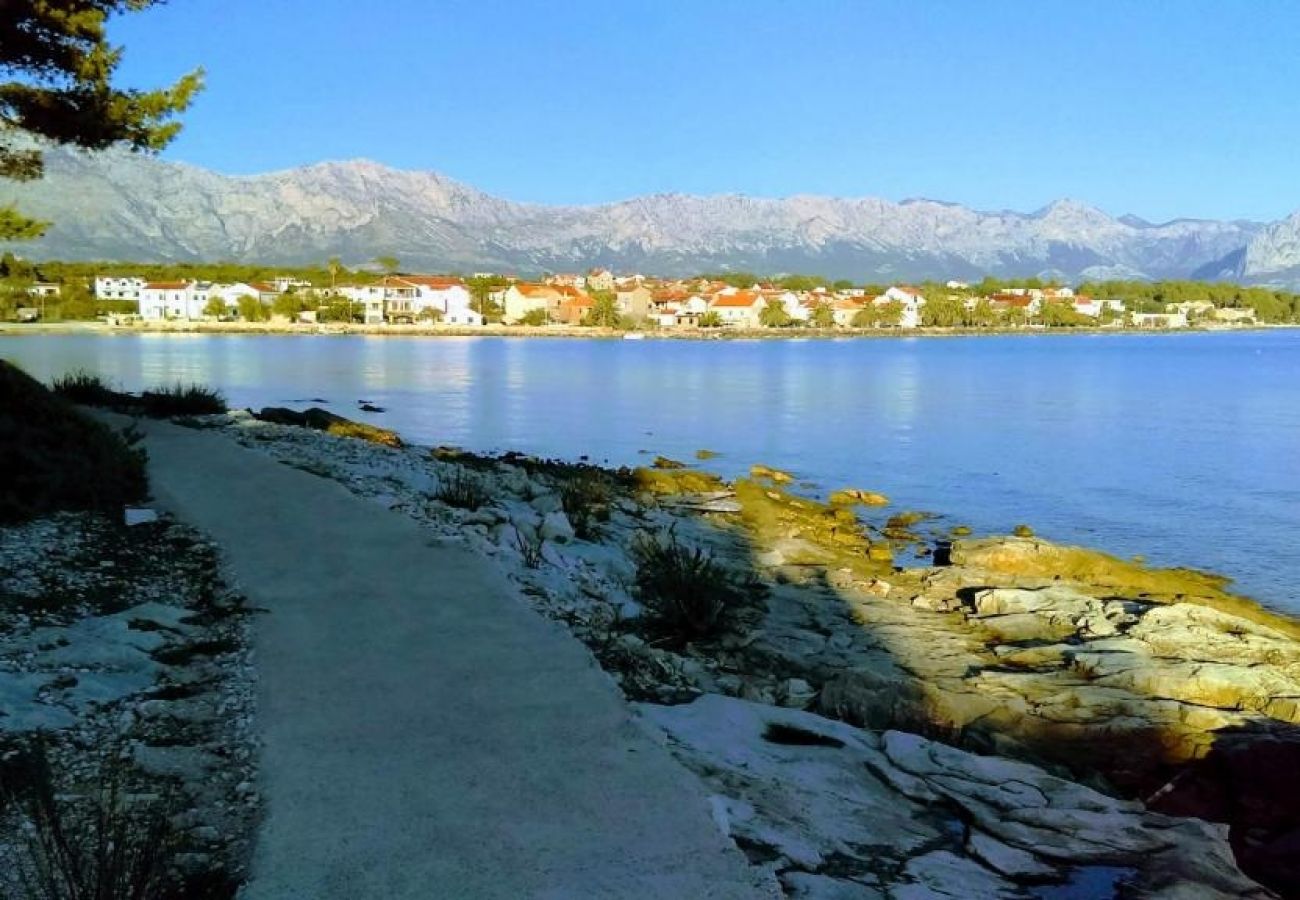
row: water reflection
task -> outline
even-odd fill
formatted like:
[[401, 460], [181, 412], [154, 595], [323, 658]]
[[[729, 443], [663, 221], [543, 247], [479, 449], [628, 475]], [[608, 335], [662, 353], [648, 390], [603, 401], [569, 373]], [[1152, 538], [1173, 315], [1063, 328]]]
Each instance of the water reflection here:
[[[180, 381], [218, 385], [236, 406], [292, 405], [323, 397], [335, 411], [395, 427], [415, 441], [639, 464], [653, 452], [688, 460], [701, 447], [723, 452], [710, 466], [732, 475], [758, 461], [787, 468], [828, 488], [850, 485], [883, 490], [904, 506], [945, 511], [980, 530], [1004, 530], [1024, 520], [1048, 536], [1102, 545], [1121, 554], [1145, 553], [1154, 561], [1200, 565], [1238, 575], [1247, 590], [1300, 609], [1292, 585], [1300, 583], [1300, 456], [1300, 336], [1290, 331], [1220, 335], [992, 338], [973, 340], [845, 340], [696, 342], [381, 338], [371, 336], [33, 335], [0, 337], [0, 352], [45, 380], [79, 368], [98, 373], [130, 390]], [[358, 413], [363, 398], [389, 410], [381, 415]]]

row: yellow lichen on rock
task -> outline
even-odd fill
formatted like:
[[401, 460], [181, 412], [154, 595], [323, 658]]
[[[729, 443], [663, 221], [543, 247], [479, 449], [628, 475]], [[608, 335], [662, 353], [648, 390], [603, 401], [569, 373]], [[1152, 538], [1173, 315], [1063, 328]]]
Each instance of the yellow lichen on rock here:
[[634, 470], [633, 477], [638, 487], [653, 494], [660, 495], [702, 494], [726, 491], [727, 485], [722, 479], [711, 473], [687, 469], [674, 469], [668, 470], [643, 467]]
[[823, 564], [831, 566], [847, 568], [860, 577], [879, 575], [887, 571], [893, 556], [884, 559], [879, 550], [872, 556], [872, 548], [879, 546], [888, 551], [889, 547], [871, 541], [851, 511], [804, 497], [748, 479], [738, 479], [734, 484], [735, 498], [741, 505], [739, 520], [749, 533], [756, 547], [764, 549], [796, 539], [824, 550]]
[[763, 465], [756, 464], [751, 466], [750, 473], [751, 477], [757, 479], [765, 479], [779, 485], [787, 484], [793, 482], [793, 477], [790, 473]]
[[851, 488], [833, 492], [829, 498], [829, 502], [833, 505], [851, 506], [858, 505], [878, 507], [887, 505], [891, 502], [888, 497], [882, 494], [860, 489]]
[[1269, 612], [1253, 601], [1225, 591], [1230, 578], [1189, 568], [1150, 568], [1098, 551], [1079, 547], [1059, 546], [1040, 539], [1002, 537], [954, 542], [951, 558], [954, 565], [970, 567], [1016, 579], [1068, 580], [1095, 592], [1165, 603], [1181, 600], [1214, 608], [1275, 628], [1293, 638], [1300, 638], [1300, 623]]

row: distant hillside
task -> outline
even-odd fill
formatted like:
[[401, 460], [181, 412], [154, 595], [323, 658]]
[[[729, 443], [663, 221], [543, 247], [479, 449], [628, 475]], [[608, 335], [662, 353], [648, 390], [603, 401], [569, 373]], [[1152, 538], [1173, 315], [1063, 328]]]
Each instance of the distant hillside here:
[[1218, 277], [1283, 285], [1300, 284], [1300, 214], [1275, 224], [1185, 220], [1156, 225], [1131, 216], [1118, 218], [1066, 199], [1033, 213], [985, 212], [928, 200], [903, 201], [800, 196], [774, 200], [732, 195], [707, 197], [658, 195], [598, 206], [541, 206], [504, 201], [437, 174], [394, 170], [368, 161], [331, 162], [257, 176], [230, 177], [199, 168], [116, 152], [92, 156], [56, 149], [48, 153], [46, 179], [29, 184], [0, 181], [0, 203], [19, 202], [25, 211], [56, 223], [44, 240], [11, 248], [37, 258], [163, 261], [224, 260], [287, 264], [316, 262], [337, 254], [350, 264], [392, 254], [410, 269], [533, 272], [598, 266], [668, 275], [731, 269], [765, 273], [803, 272], [862, 280], [1044, 276], [1069, 279]]

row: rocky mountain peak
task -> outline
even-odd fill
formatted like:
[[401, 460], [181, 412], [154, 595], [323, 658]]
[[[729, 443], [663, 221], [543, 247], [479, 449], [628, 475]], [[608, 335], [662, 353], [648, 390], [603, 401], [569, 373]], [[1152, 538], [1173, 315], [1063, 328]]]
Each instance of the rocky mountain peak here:
[[91, 155], [54, 148], [47, 153], [47, 178], [27, 185], [0, 181], [0, 204], [16, 202], [29, 212], [56, 223], [45, 239], [19, 250], [46, 258], [108, 258], [150, 260], [226, 259], [298, 264], [337, 255], [352, 263], [391, 253], [407, 266], [433, 270], [506, 270], [523, 273], [598, 265], [670, 275], [725, 268], [772, 272], [805, 272], [864, 280], [1063, 274], [1073, 280], [1106, 271], [1151, 278], [1188, 277], [1201, 269], [1234, 267], [1240, 278], [1300, 278], [1300, 214], [1267, 227], [1248, 222], [1179, 221], [1156, 226], [1131, 216], [1119, 219], [1076, 199], [1060, 199], [1032, 213], [983, 212], [936, 200], [915, 198], [897, 202], [871, 197], [848, 199], [811, 195], [773, 199], [737, 195], [696, 196], [666, 193], [589, 206], [544, 206], [503, 200], [437, 173], [394, 169], [369, 159], [335, 161], [252, 176], [229, 176], [191, 166], [117, 151]]

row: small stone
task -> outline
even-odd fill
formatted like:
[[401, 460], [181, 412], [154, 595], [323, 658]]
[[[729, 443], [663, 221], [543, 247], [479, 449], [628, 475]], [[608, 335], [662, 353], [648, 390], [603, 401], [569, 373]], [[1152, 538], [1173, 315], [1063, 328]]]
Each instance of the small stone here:
[[150, 508], [128, 507], [124, 511], [124, 522], [126, 526], [132, 526], [156, 522], [158, 519], [158, 515], [156, 511]]

